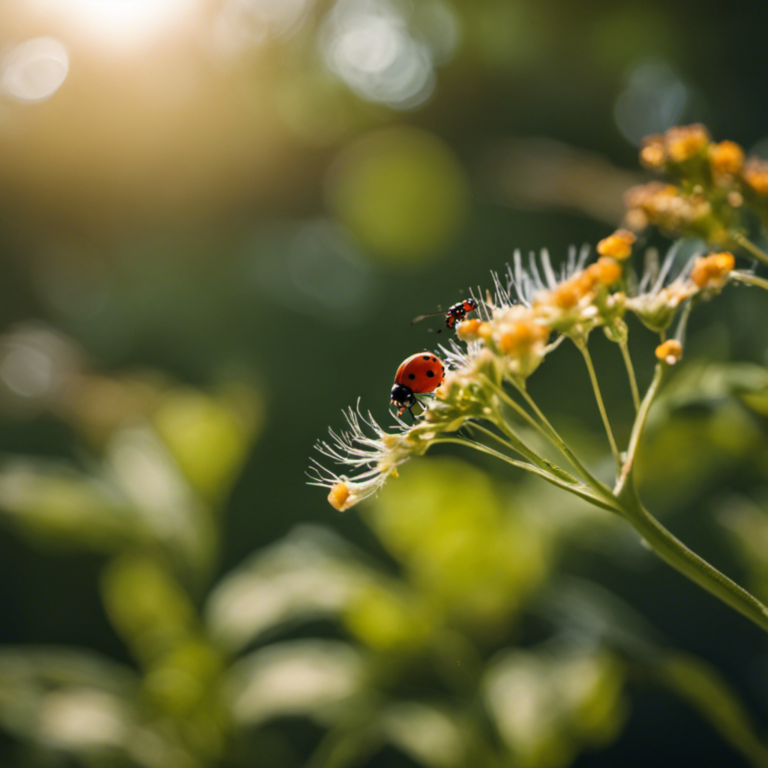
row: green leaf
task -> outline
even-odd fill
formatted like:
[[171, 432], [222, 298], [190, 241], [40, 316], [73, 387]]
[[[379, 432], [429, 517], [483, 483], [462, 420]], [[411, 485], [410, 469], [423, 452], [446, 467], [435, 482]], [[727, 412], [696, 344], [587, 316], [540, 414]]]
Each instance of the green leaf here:
[[350, 645], [339, 641], [319, 640], [298, 640], [272, 645], [248, 655], [229, 670], [223, 685], [223, 694], [236, 722], [242, 725], [254, 725], [278, 716], [295, 715], [307, 716], [326, 724], [345, 719], [354, 714], [357, 698], [364, 689], [364, 667], [359, 653]]
[[125, 555], [111, 562], [102, 576], [102, 592], [106, 611], [116, 628], [143, 663], [151, 663], [197, 633], [197, 621], [194, 606], [171, 572], [157, 561], [141, 555]]
[[151, 542], [151, 532], [146, 522], [127, 498], [113, 485], [101, 478], [86, 475], [63, 463], [29, 459], [15, 459], [4, 463], [0, 472], [0, 515], [9, 523], [34, 540], [48, 543], [102, 551], [116, 551], [130, 544]]
[[84, 764], [98, 768], [111, 768], [116, 765], [134, 765], [143, 768], [203, 768], [159, 723], [150, 723], [138, 704], [139, 678], [129, 669], [88, 652], [61, 648], [32, 649], [6, 648], [0, 651], [0, 724], [24, 743], [34, 745], [36, 753], [49, 754], [52, 765], [57, 763], [53, 755], [75, 756]]
[[482, 684], [483, 697], [496, 726], [514, 761], [521, 768], [556, 768], [569, 765], [581, 749], [607, 744], [616, 737], [626, 717], [626, 707], [623, 697], [624, 671], [617, 658], [605, 651], [597, 649], [585, 649], [563, 643], [532, 650], [509, 651], [496, 658], [489, 666]]
[[203, 497], [212, 502], [219, 502], [228, 492], [246, 457], [255, 432], [261, 421], [262, 406], [254, 391], [239, 386], [214, 397], [192, 389], [173, 389], [165, 393], [153, 416], [154, 425], [188, 481]]
[[378, 571], [362, 562], [362, 555], [333, 532], [319, 527], [305, 525], [294, 528], [287, 537], [251, 557], [246, 563], [223, 578], [211, 593], [205, 609], [206, 622], [212, 636], [226, 648], [237, 649], [260, 638], [266, 633], [298, 622], [342, 615], [358, 593], [371, 583], [383, 581], [383, 577]]
[[657, 669], [657, 675], [660, 682], [695, 709], [730, 743], [756, 766], [763, 768], [768, 765], [768, 747], [756, 736], [752, 720], [743, 704], [715, 668], [692, 656], [681, 653], [668, 653]]

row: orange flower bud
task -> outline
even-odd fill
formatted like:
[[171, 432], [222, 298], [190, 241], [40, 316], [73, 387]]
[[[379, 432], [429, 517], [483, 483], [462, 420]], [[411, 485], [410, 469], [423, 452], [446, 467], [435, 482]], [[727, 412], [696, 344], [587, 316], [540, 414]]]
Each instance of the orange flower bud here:
[[333, 485], [328, 495], [328, 501], [337, 511], [344, 511], [348, 508], [347, 504], [350, 494], [349, 488], [345, 483], [341, 482]]
[[744, 162], [744, 151], [737, 143], [730, 141], [723, 141], [719, 143], [713, 144], [709, 147], [709, 158], [712, 171], [714, 175], [735, 175], [741, 170]]
[[560, 285], [547, 295], [551, 304], [561, 309], [567, 310], [572, 308], [578, 304], [584, 293], [575, 283], [568, 281]]
[[547, 341], [550, 333], [548, 329], [529, 320], [521, 320], [513, 323], [508, 331], [504, 333], [499, 342], [499, 347], [505, 354], [516, 355], [529, 353], [534, 345]]
[[700, 288], [721, 288], [726, 283], [728, 276], [735, 266], [734, 256], [728, 252], [723, 252], [709, 255], [698, 259], [695, 263], [690, 276], [691, 280]]
[[746, 164], [742, 172], [742, 176], [745, 182], [759, 195], [768, 195], [768, 161], [762, 160], [758, 158], [751, 158]]
[[491, 327], [488, 323], [476, 318], [473, 318], [460, 323], [457, 327], [457, 333], [460, 338], [465, 341], [474, 340], [478, 338], [488, 339], [491, 334]]
[[643, 145], [640, 152], [640, 162], [646, 167], [654, 169], [661, 169], [666, 161], [666, 152], [664, 146], [664, 136], [657, 134], [646, 137], [643, 141]]
[[710, 137], [705, 127], [700, 124], [670, 128], [665, 135], [665, 147], [670, 160], [675, 163], [682, 163], [699, 153], [710, 143]]
[[605, 257], [601, 257], [597, 262], [589, 267], [588, 270], [594, 278], [596, 283], [607, 286], [611, 285], [621, 278], [622, 274], [622, 269], [619, 263], [613, 258]]
[[602, 256], [609, 256], [615, 259], [622, 260], [627, 259], [631, 254], [632, 246], [636, 239], [634, 234], [625, 229], [619, 229], [608, 237], [600, 241], [597, 246], [597, 252]]
[[679, 361], [682, 357], [682, 346], [680, 342], [674, 339], [671, 339], [664, 342], [657, 347], [655, 351], [655, 354], [658, 360], [662, 361], [669, 365], [673, 365]]

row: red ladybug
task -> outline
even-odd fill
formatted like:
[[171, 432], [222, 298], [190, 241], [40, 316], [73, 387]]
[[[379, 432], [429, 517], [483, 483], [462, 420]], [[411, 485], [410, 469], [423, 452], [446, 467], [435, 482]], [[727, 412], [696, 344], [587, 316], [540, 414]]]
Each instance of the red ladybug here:
[[391, 401], [399, 408], [398, 415], [402, 415], [403, 411], [407, 409], [413, 414], [411, 408], [417, 401], [416, 394], [424, 394], [432, 392], [439, 387], [444, 378], [444, 367], [442, 361], [432, 353], [425, 351], [411, 356], [401, 363], [397, 371], [394, 384], [391, 391]]
[[[473, 298], [468, 298], [451, 306], [445, 314], [446, 318], [446, 326], [449, 330], [454, 328], [456, 324], [464, 319], [467, 314], [477, 308], [477, 303]], [[430, 313], [418, 316], [410, 323], [413, 324], [427, 318], [441, 314], [442, 312]], [[442, 329], [436, 331], [440, 333]]]

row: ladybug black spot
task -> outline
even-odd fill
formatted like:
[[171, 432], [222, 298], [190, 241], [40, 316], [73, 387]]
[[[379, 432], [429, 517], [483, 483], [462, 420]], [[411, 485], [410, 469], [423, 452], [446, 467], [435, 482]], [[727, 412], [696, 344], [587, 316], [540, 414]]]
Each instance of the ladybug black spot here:
[[435, 376], [435, 372], [431, 370], [430, 370], [426, 372], [427, 377], [432, 378]]
[[412, 373], [408, 375], [408, 377], [410, 380], [414, 380], [416, 378], [415, 374]]
[[433, 357], [432, 360], [432, 362], [438, 362], [436, 358]]
[[428, 355], [427, 355], [423, 356], [424, 361], [425, 360], [429, 360], [430, 359]]

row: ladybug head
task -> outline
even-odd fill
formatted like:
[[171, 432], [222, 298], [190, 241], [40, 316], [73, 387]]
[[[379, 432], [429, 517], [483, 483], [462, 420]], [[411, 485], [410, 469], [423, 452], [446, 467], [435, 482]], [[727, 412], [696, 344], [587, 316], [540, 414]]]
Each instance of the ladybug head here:
[[392, 387], [391, 394], [391, 401], [400, 408], [409, 408], [416, 403], [416, 398], [412, 390], [404, 384], [396, 384]]
[[472, 298], [464, 300], [463, 305], [465, 312], [469, 312], [477, 309], [477, 302]]

